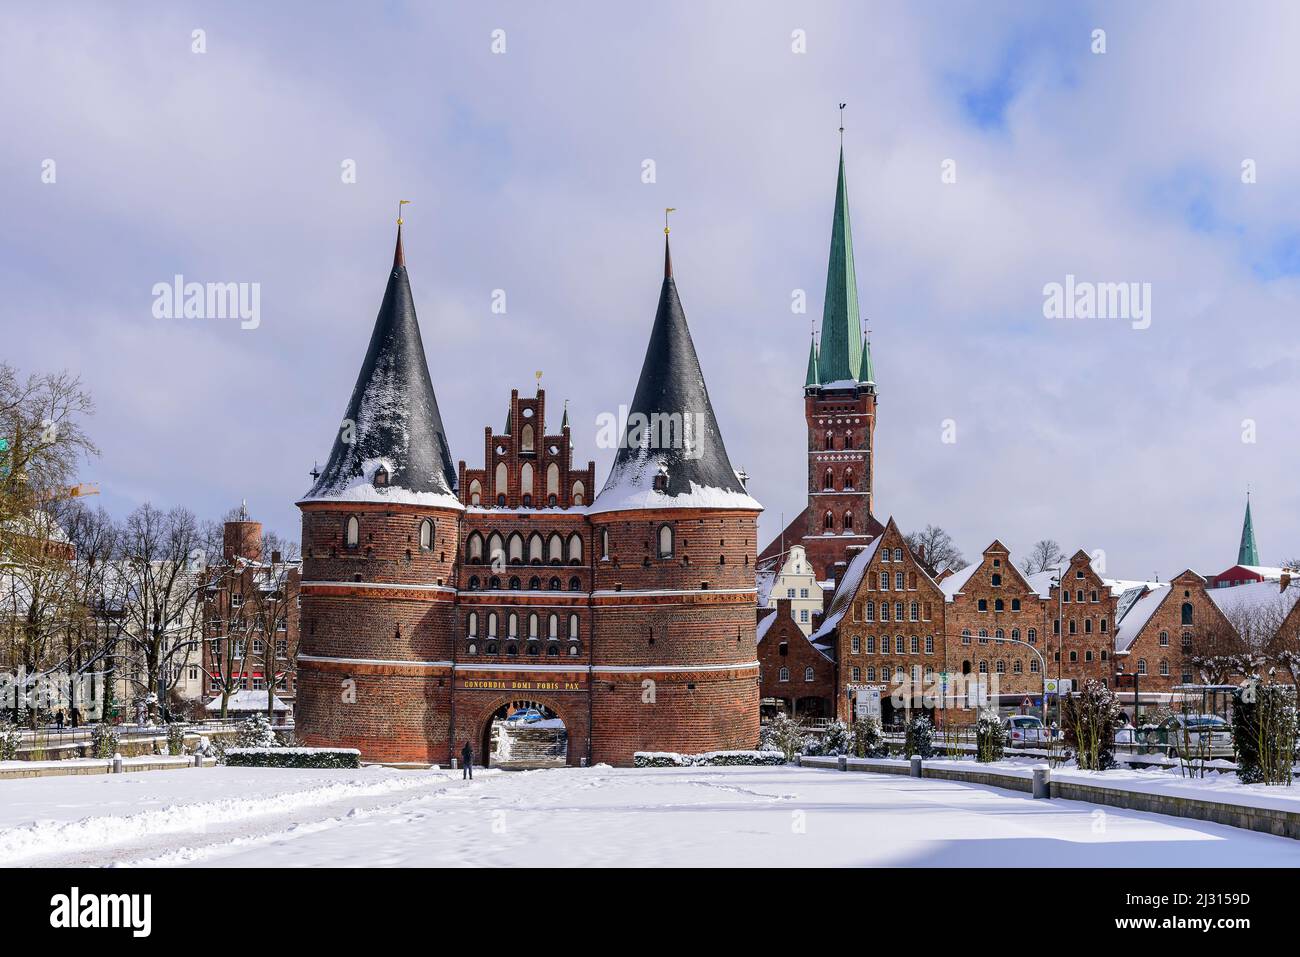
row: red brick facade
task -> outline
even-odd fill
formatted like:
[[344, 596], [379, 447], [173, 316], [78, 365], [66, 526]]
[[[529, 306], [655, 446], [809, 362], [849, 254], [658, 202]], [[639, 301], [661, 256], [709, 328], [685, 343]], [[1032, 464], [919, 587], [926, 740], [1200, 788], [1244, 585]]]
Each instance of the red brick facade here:
[[837, 693], [836, 667], [834, 656], [815, 647], [803, 633], [791, 615], [791, 601], [787, 598], [777, 598], [775, 609], [759, 621], [761, 635], [757, 644], [761, 681], [761, 695], [764, 701], [779, 702], [784, 712], [793, 716], [817, 718], [834, 716]]
[[[697, 508], [593, 512], [594, 464], [573, 468], [569, 426], [546, 435], [544, 390], [530, 400], [511, 394], [508, 432], [485, 431], [485, 466], [458, 469], [461, 509], [415, 505], [303, 502], [304, 584], [304, 652], [300, 658], [299, 737], [307, 744], [357, 746], [368, 761], [445, 764], [469, 740], [481, 762], [494, 716], [515, 703], [534, 703], [563, 720], [568, 737], [568, 761], [628, 765], [635, 750], [702, 751], [756, 746], [759, 690], [754, 637], [756, 511]], [[360, 521], [357, 546], [344, 545], [348, 518]]]

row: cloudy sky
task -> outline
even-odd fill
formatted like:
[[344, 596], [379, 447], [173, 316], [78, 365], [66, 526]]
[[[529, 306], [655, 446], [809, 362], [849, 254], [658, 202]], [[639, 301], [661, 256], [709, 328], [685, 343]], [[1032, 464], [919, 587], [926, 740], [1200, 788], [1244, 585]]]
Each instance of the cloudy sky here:
[[[26, 370], [74, 369], [96, 396], [92, 433], [104, 451], [84, 469], [115, 514], [148, 500], [216, 517], [242, 499], [273, 529], [297, 533], [295, 501], [327, 454], [363, 354], [389, 269], [396, 199], [406, 198], [406, 253], [429, 360], [455, 458], [481, 463], [483, 426], [501, 427], [510, 389], [532, 390], [537, 369], [553, 403], [569, 398], [577, 456], [595, 459], [602, 483], [612, 454], [595, 446], [596, 416], [630, 400], [657, 300], [664, 206], [675, 206], [673, 264], [732, 462], [750, 472], [766, 539], [806, 501], [802, 385], [811, 316], [791, 311], [793, 290], [808, 290], [810, 314], [820, 315], [833, 202], [839, 101], [847, 101], [845, 141], [861, 304], [871, 331], [881, 398], [877, 440], [877, 511], [909, 530], [931, 521], [947, 527], [970, 558], [998, 537], [1020, 555], [1039, 537], [1107, 553], [1107, 573], [1129, 577], [1217, 571], [1234, 561], [1246, 486], [1251, 486], [1262, 561], [1300, 556], [1297, 308], [1300, 284], [1300, 75], [1295, 64], [1300, 8], [1287, 4], [1033, 4], [521, 3], [168, 3], [48, 4], [6, 9], [0, 31], [0, 357]], [[154, 318], [152, 287], [174, 277], [261, 284], [261, 323]], [[1045, 319], [1043, 287], [1073, 274], [1081, 281], [1151, 283], [1150, 328], [1122, 319]], [[506, 314], [491, 312], [496, 289], [506, 291]]]

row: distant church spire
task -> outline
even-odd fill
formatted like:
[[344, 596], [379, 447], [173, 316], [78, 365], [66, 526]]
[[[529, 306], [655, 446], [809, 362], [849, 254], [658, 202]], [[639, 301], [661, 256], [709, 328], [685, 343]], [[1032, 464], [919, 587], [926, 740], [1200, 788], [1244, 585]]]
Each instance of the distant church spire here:
[[847, 190], [843, 147], [841, 143], [839, 157], [838, 174], [821, 333], [821, 347], [819, 357], [819, 375], [822, 386], [841, 381], [858, 382], [861, 369], [862, 337]]
[[805, 388], [811, 388], [819, 385], [818, 361], [816, 346], [816, 340], [815, 335], [810, 338], [810, 347], [805, 384]]
[[1237, 565], [1256, 566], [1260, 564], [1253, 526], [1250, 504], [1249, 491], [1248, 493], [1244, 520], [1237, 561]]

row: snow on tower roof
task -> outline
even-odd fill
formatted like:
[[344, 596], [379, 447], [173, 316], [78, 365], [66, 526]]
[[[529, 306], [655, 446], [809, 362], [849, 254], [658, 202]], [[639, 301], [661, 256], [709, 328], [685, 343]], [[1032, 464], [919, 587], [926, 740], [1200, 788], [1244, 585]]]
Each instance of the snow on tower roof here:
[[590, 509], [592, 513], [649, 508], [693, 508], [761, 510], [762, 506], [746, 492], [728, 458], [678, 294], [666, 240], [664, 279], [650, 339], [627, 422], [622, 425], [622, 441], [605, 485]]
[[[456, 475], [427, 364], [405, 264], [399, 225], [393, 265], [361, 370], [325, 467], [302, 501], [378, 502], [420, 504], [461, 508], [454, 492]], [[375, 482], [381, 468], [387, 472], [387, 482]]]

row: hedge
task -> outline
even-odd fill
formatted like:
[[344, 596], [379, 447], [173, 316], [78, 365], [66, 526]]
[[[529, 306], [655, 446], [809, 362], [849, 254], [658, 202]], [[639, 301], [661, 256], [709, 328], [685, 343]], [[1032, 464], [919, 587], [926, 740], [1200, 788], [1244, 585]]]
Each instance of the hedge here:
[[225, 751], [224, 762], [227, 766], [314, 769], [355, 769], [361, 766], [359, 750], [340, 748], [232, 748]]
[[714, 766], [779, 766], [787, 763], [784, 754], [778, 751], [715, 751], [696, 754], [681, 754], [674, 752], [634, 752], [634, 766], [640, 768]]

